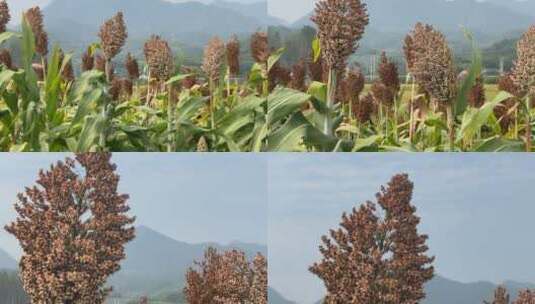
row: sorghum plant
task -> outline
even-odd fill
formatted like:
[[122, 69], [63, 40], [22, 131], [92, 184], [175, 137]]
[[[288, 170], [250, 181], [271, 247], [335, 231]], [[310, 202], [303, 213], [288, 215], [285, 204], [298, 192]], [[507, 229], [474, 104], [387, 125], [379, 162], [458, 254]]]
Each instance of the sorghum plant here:
[[27, 188], [25, 192], [18, 195], [18, 202], [14, 205], [19, 217], [4, 228], [18, 239], [23, 252], [20, 264], [20, 271], [23, 285], [32, 302], [52, 304], [59, 303], [80, 303], [84, 304], [103, 303], [111, 289], [105, 287], [106, 279], [120, 269], [119, 262], [125, 258], [125, 244], [134, 238], [133, 217], [129, 216], [128, 195], [118, 193], [119, 176], [116, 172], [116, 167], [111, 161], [111, 154], [103, 153], [76, 154], [75, 159], [68, 158], [63, 162], [58, 162], [47, 170], [40, 170], [36, 185]]
[[429, 25], [418, 23], [412, 31], [406, 38], [404, 48], [406, 60], [408, 68], [416, 83], [429, 94], [432, 99], [439, 106], [446, 108], [449, 131], [450, 151], [454, 149], [455, 136], [454, 99], [456, 95], [456, 76], [452, 53], [447, 43], [444, 35]]
[[39, 6], [31, 8], [24, 13], [24, 17], [30, 26], [35, 40], [35, 50], [37, 54], [41, 56], [42, 60], [42, 65], [45, 66], [45, 58], [48, 53], [48, 35], [44, 29], [43, 19], [43, 15]]
[[219, 79], [222, 66], [225, 54], [225, 44], [219, 37], [215, 37], [210, 40], [205, 48], [202, 69], [207, 76], [209, 81], [210, 101], [210, 112], [211, 128], [215, 128], [214, 112], [216, 105], [216, 84]]
[[[344, 70], [346, 66], [348, 57], [354, 53], [358, 46], [357, 42], [360, 40], [369, 21], [366, 5], [359, 0], [321, 0], [316, 5], [314, 16], [310, 19], [317, 25], [318, 31], [318, 35], [321, 47], [321, 53], [328, 71], [328, 79], [327, 108], [331, 112], [335, 103], [336, 95], [337, 81], [336, 77], [337, 73]], [[333, 135], [333, 128], [331, 116], [329, 112], [324, 122], [324, 126], [323, 130], [326, 135]]]
[[[401, 174], [393, 177], [386, 187], [381, 187], [381, 192], [376, 195], [377, 203], [368, 202], [355, 209], [349, 214], [343, 214], [339, 230], [330, 230], [330, 237], [323, 235], [320, 250], [323, 257], [321, 261], [310, 267], [310, 271], [322, 279], [327, 290], [326, 303], [344, 303], [367, 304], [385, 303], [390, 304], [405, 304], [416, 303], [425, 297], [424, 284], [433, 277], [434, 270], [431, 264], [435, 258], [427, 256], [427, 236], [418, 233], [419, 218], [415, 213], [417, 208], [411, 203], [413, 186], [407, 175]], [[378, 206], [382, 209], [381, 216], [377, 210]]]
[[508, 293], [507, 292], [506, 288], [502, 286], [499, 286], [495, 289], [494, 294], [494, 298], [492, 302], [490, 302], [484, 301], [485, 304], [509, 304], [510, 302], [510, 298]]
[[3, 0], [1, 1], [0, 2], [0, 33], [2, 33], [6, 31], [6, 27], [10, 20], [11, 20], [11, 16], [9, 11], [9, 7], [6, 1], [7, 0]]

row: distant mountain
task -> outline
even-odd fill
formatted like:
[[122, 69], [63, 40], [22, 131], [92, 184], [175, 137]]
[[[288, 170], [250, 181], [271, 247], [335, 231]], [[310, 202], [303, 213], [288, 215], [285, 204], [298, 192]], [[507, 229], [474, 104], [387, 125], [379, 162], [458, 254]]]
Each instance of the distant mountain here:
[[[497, 287], [494, 283], [486, 282], [462, 283], [437, 276], [427, 284], [426, 289], [427, 298], [421, 304], [438, 304], [447, 303], [466, 304], [481, 303], [483, 299], [490, 300], [496, 287]], [[512, 299], [515, 299], [517, 294], [520, 289], [531, 288], [535, 288], [534, 284], [506, 281], [504, 284], [510, 294]]]
[[[234, 33], [238, 34], [251, 33], [264, 25], [254, 15], [250, 16], [246, 15], [247, 9], [230, 9], [222, 5], [208, 5], [195, 1], [180, 3], [173, 3], [162, 0], [54, 0], [44, 8], [45, 24], [50, 33], [61, 42], [84, 42], [98, 40], [97, 35], [100, 25], [119, 11], [124, 12], [129, 34], [129, 40], [144, 40], [154, 33], [170, 39], [181, 41], [185, 43], [203, 43], [212, 36], [217, 35], [226, 37]], [[239, 4], [244, 7], [252, 7], [251, 11], [255, 11], [255, 4]], [[256, 7], [256, 11], [262, 10]]]
[[523, 14], [527, 14], [531, 16], [535, 17], [535, 1], [531, 0], [486, 0], [487, 2], [494, 3], [494, 4], [506, 7], [516, 12]]
[[255, 18], [258, 22], [264, 26], [271, 25], [276, 25], [281, 24], [285, 22], [280, 19], [268, 15], [268, 1], [262, 1], [247, 3], [243, 3], [236, 1], [219, 0], [215, 0], [212, 4], [213, 6], [220, 7], [235, 11], [245, 16]]
[[[409, 1], [403, 0], [366, 0], [370, 16], [370, 28], [383, 32], [400, 32], [405, 33], [413, 27], [416, 22], [423, 22], [432, 24], [445, 32], [452, 31], [459, 31], [461, 25], [475, 32], [490, 32], [494, 35], [506, 33], [515, 30], [527, 28], [535, 19], [520, 9], [512, 9], [510, 4], [496, 0], [492, 2], [479, 2], [475, 0], [457, 0], [453, 1], [439, 0], [413, 0]], [[304, 25], [312, 25], [309, 14], [296, 22], [294, 26], [300, 27]], [[533, 6], [533, 1], [526, 5]]]
[[285, 299], [283, 296], [274, 289], [273, 288], [269, 288], [268, 291], [268, 303], [271, 304], [296, 304], [296, 303]]
[[0, 250], [0, 270], [13, 270], [17, 269], [17, 261], [14, 259], [6, 252], [1, 249]]
[[[426, 294], [426, 298], [420, 304], [442, 304], [446, 303], [465, 304], [481, 303], [485, 300], [491, 300], [497, 285], [489, 282], [483, 282], [463, 283], [445, 278], [440, 276], [437, 276], [425, 286]], [[507, 281], [502, 284], [507, 288], [512, 300], [516, 299], [519, 290], [528, 288], [532, 289], [535, 288], [535, 284]], [[320, 304], [321, 300], [316, 303], [316, 304]]]
[[222, 251], [232, 249], [243, 250], [250, 259], [259, 252], [267, 256], [267, 247], [262, 245], [239, 243], [234, 243], [227, 246], [213, 243], [191, 244], [178, 241], [157, 232], [149, 228], [141, 226], [136, 229], [136, 238], [126, 246], [126, 252], [127, 258], [121, 264], [121, 270], [110, 279], [109, 284], [113, 286], [115, 291], [124, 294], [154, 293], [169, 290], [179, 290], [184, 282], [184, 276], [188, 268], [192, 266], [193, 262], [202, 258], [205, 250], [210, 246]]

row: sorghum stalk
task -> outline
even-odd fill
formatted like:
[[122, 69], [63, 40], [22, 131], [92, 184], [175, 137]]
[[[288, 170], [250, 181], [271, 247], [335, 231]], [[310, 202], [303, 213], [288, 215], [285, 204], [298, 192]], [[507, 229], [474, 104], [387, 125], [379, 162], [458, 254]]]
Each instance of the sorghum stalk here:
[[176, 150], [176, 132], [175, 134], [176, 128], [176, 124], [174, 115], [175, 111], [175, 102], [174, 89], [172, 84], [169, 84], [167, 90], [168, 88], [168, 132], [169, 130], [168, 137], [168, 144], [167, 151], [170, 152], [175, 152]]
[[263, 81], [262, 86], [262, 95], [266, 97], [269, 93], [269, 89], [270, 87], [268, 73], [269, 73], [267, 64], [270, 54], [268, 41], [268, 37], [267, 33], [263, 32], [255, 32], [251, 37], [251, 41], [250, 45], [252, 56], [256, 62], [261, 66], [262, 70]]

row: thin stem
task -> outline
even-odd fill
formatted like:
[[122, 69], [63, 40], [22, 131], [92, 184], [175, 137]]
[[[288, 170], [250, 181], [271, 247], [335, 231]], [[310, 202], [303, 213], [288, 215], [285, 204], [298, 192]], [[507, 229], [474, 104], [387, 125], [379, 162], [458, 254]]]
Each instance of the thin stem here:
[[333, 134], [332, 113], [334, 108], [336, 93], [336, 88], [337, 82], [335, 69], [331, 68], [330, 67], [329, 72], [327, 88], [327, 112], [325, 116], [324, 123], [324, 134], [330, 136], [334, 135]]
[[212, 78], [210, 78], [209, 83], [210, 98], [209, 107], [210, 115], [211, 129], [214, 130], [215, 128], [214, 108], [215, 99], [214, 84], [214, 79]]
[[526, 98], [526, 148], [527, 152], [531, 152], [532, 150], [532, 137], [531, 118], [531, 106], [532, 102], [531, 101], [531, 97], [528, 95]]
[[176, 133], [175, 135], [176, 130], [174, 130], [175, 121], [174, 114], [174, 100], [173, 87], [172, 85], [168, 85], [168, 138], [168, 143], [167, 152], [172, 152], [176, 151]]
[[454, 119], [453, 112], [453, 105], [449, 105], [451, 106], [447, 106], [447, 117], [449, 133], [449, 150], [450, 152], [454, 152], [455, 131]]

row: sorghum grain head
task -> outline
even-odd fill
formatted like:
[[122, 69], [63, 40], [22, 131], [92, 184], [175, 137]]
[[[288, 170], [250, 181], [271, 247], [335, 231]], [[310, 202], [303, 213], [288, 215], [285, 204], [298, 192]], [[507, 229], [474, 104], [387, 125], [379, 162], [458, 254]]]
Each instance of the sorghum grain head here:
[[304, 60], [300, 60], [300, 61], [292, 66], [291, 76], [290, 87], [295, 90], [304, 91], [305, 89], [306, 66]]
[[0, 64], [2, 64], [8, 69], [14, 69], [12, 59], [12, 57], [8, 49], [0, 49]]
[[387, 57], [385, 52], [382, 52], [379, 66], [378, 71], [379, 76], [382, 83], [391, 90], [392, 90], [394, 94], [397, 94], [400, 88], [400, 82], [399, 78], [398, 69], [395, 63], [391, 62]]
[[320, 0], [316, 5], [314, 15], [311, 19], [317, 26], [318, 30], [318, 34], [322, 51], [322, 55], [328, 67], [338, 70], [344, 70], [348, 57], [355, 52], [358, 47], [358, 42], [361, 38], [369, 21], [366, 5], [359, 0]]
[[239, 74], [240, 70], [240, 64], [239, 60], [240, 50], [240, 44], [238, 39], [236, 35], [233, 35], [231, 39], [227, 42], [226, 49], [227, 62], [229, 69], [230, 75], [235, 77]]
[[34, 36], [35, 40], [35, 49], [37, 53], [42, 56], [46, 56], [48, 53], [48, 35], [44, 29], [43, 19], [43, 15], [39, 6], [31, 8], [24, 13], [25, 18], [30, 26]]
[[266, 63], [270, 55], [270, 53], [268, 41], [268, 37], [267, 33], [263, 32], [255, 32], [251, 38], [251, 50], [252, 56], [257, 63]]
[[394, 95], [391, 89], [389, 88], [381, 82], [377, 81], [372, 84], [371, 91], [373, 95], [373, 96], [378, 103], [388, 108], [392, 106], [394, 102]]
[[105, 72], [105, 68], [106, 62], [105, 58], [100, 54], [96, 54], [94, 58], [94, 68], [102, 72]]
[[158, 36], [153, 36], [145, 43], [144, 50], [145, 58], [150, 70], [151, 77], [155, 78], [160, 81], [166, 80], [170, 78], [174, 72], [174, 62], [173, 55], [168, 43], [164, 40]]
[[268, 76], [269, 84], [269, 89], [272, 90], [278, 85], [282, 85], [284, 86], [288, 85], [291, 80], [291, 71], [288, 69], [282, 66], [278, 63], [276, 63], [269, 72]]
[[374, 113], [374, 109], [375, 105], [373, 96], [371, 94], [367, 94], [364, 98], [358, 99], [357, 101], [353, 102], [353, 113], [358, 122], [363, 123], [367, 123], [365, 122], [371, 121], [372, 114]]
[[123, 13], [119, 11], [115, 16], [108, 20], [102, 25], [100, 29], [99, 36], [101, 40], [101, 45], [106, 59], [110, 60], [116, 56], [121, 50], [125, 43], [128, 36], [125, 21], [124, 23]]
[[90, 48], [88, 48], [82, 55], [82, 63], [81, 67], [83, 72], [92, 70], [94, 66], [95, 60]]
[[517, 59], [514, 65], [512, 77], [516, 87], [518, 88], [518, 95], [521, 97], [525, 97], [526, 95], [535, 93], [535, 25], [532, 25], [519, 41], [517, 45]]
[[2, 0], [4, 1], [0, 1], [0, 33], [2, 33], [6, 31], [6, 27], [10, 20], [11, 20], [11, 16], [9, 11], [9, 7], [6, 1], [7, 0]]
[[319, 82], [323, 81], [324, 70], [324, 63], [321, 57], [316, 61], [315, 62], [313, 56], [311, 53], [311, 57], [308, 62], [308, 66], [309, 76], [312, 81], [319, 81]]
[[406, 39], [405, 53], [407, 64], [416, 82], [435, 100], [442, 104], [448, 104], [454, 99], [456, 92], [456, 76], [452, 53], [447, 43], [444, 35], [430, 26], [418, 23]]
[[126, 58], [125, 66], [130, 80], [134, 80], [138, 79], [140, 75], [138, 62], [137, 61], [135, 57], [130, 53], [129, 52]]
[[484, 81], [483, 80], [481, 76], [480, 76], [476, 78], [476, 82], [469, 92], [468, 100], [470, 105], [475, 108], [479, 108], [484, 105], [486, 96], [485, 95]]
[[365, 78], [360, 69], [356, 68], [352, 68], [347, 71], [347, 74], [343, 83], [342, 91], [344, 96], [343, 95], [344, 102], [356, 102], [359, 98], [359, 97], [363, 90], [365, 85]]
[[213, 37], [208, 43], [204, 50], [204, 55], [203, 60], [202, 69], [211, 80], [217, 80], [219, 77], [220, 70], [223, 63], [223, 59], [225, 54], [225, 46], [222, 40], [217, 37]]

